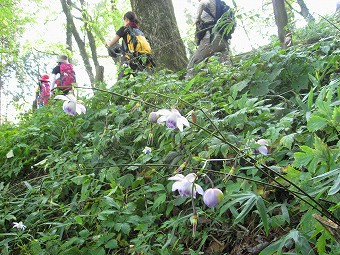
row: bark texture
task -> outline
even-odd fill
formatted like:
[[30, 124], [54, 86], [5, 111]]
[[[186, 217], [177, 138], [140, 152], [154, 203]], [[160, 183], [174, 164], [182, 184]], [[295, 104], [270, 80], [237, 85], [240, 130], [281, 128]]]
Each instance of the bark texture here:
[[180, 35], [176, 20], [173, 6], [171, 0], [131, 0], [132, 9], [137, 15], [141, 23], [141, 28], [150, 42], [157, 67], [166, 68], [174, 71], [178, 71], [186, 68], [188, 61], [186, 54], [185, 47]]
[[300, 13], [304, 18], [307, 22], [315, 21], [315, 19], [311, 13], [310, 14], [309, 10], [306, 5], [304, 1], [305, 0], [297, 0], [297, 2], [299, 5], [301, 9], [301, 12]]
[[85, 68], [89, 77], [91, 84], [95, 83], [94, 82], [94, 76], [90, 62], [90, 60], [85, 47], [85, 43], [81, 38], [79, 33], [75, 25], [71, 11], [71, 7], [66, 0], [60, 0], [62, 7], [64, 14], [65, 12], [67, 22], [67, 26], [68, 30], [72, 31], [72, 34], [76, 42], [80, 52], [80, 54], [84, 63]]
[[273, 7], [275, 20], [278, 30], [278, 36], [280, 41], [284, 48], [285, 36], [288, 32], [285, 28], [287, 27], [288, 22], [288, 18], [284, 0], [272, 0]]

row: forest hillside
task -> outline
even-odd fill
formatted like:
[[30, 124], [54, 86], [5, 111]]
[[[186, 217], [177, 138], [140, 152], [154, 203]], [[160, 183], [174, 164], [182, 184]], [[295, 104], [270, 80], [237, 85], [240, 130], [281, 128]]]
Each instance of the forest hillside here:
[[23, 116], [19, 124], [6, 123], [0, 126], [0, 246], [1, 254], [213, 254], [304, 254], [339, 254], [340, 196], [339, 138], [340, 126], [340, 91], [339, 82], [340, 41], [337, 36], [320, 35], [317, 24], [312, 29], [316, 34], [311, 40], [301, 33], [299, 38], [304, 38], [285, 50], [276, 43], [242, 56], [232, 57], [232, 63], [219, 64], [216, 56], [197, 66], [197, 75], [189, 81], [183, 80], [184, 72], [159, 71], [151, 75], [145, 72], [113, 84], [98, 84], [93, 90], [94, 96], [88, 99], [79, 98], [77, 103], [86, 106], [86, 112], [72, 117], [63, 111], [64, 100], [53, 99], [51, 104]]

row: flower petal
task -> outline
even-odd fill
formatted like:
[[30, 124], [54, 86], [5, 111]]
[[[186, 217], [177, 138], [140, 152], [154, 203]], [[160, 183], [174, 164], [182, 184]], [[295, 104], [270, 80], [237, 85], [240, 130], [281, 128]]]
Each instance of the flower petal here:
[[168, 180], [183, 181], [184, 179], [184, 175], [180, 174], [175, 174], [177, 175], [168, 178]]
[[262, 154], [263, 155], [268, 155], [268, 150], [266, 146], [261, 146], [257, 148], [258, 152]]
[[167, 109], [161, 109], [156, 112], [156, 113], [160, 114], [158, 115], [166, 116], [172, 113]]
[[189, 173], [189, 174], [185, 176], [185, 179], [188, 181], [193, 183], [197, 178], [197, 175], [194, 173]]
[[143, 151], [143, 153], [147, 154], [152, 152], [152, 149], [150, 147], [146, 146]]
[[204, 193], [204, 190], [203, 189], [200, 185], [196, 184], [195, 183], [195, 188], [198, 194], [199, 193], [201, 195], [205, 194]]
[[174, 114], [169, 114], [171, 115], [167, 116], [166, 122], [166, 126], [169, 128], [173, 129], [177, 127], [177, 116]]
[[58, 99], [59, 99], [67, 101], [69, 101], [69, 98], [64, 95], [58, 95], [53, 98]]
[[257, 144], [265, 146], [268, 146], [268, 141], [265, 139], [260, 139], [256, 141]]
[[166, 122], [167, 118], [166, 116], [162, 116], [158, 118], [157, 123], [159, 124], [163, 122]]
[[177, 127], [182, 133], [183, 129], [183, 124], [180, 119], [177, 119]]
[[180, 181], [179, 184], [180, 182], [178, 189], [177, 189], [180, 195], [183, 196], [187, 197], [191, 197], [192, 194], [195, 199], [196, 196], [196, 194], [195, 190], [193, 195], [192, 193], [193, 191], [193, 184], [191, 182], [185, 181]]
[[172, 191], [175, 191], [181, 188], [182, 184], [182, 181], [177, 181], [173, 183], [172, 187]]
[[182, 115], [179, 119], [181, 122], [181, 124], [182, 122], [185, 126], [190, 127], [189, 121], [184, 117]]
[[70, 101], [77, 103], [77, 101], [74, 95], [70, 94], [66, 95], [66, 96], [69, 100]]
[[85, 114], [86, 113], [86, 109], [84, 105], [78, 103], [77, 105], [76, 103], [76, 112], [79, 114], [84, 113]]
[[70, 115], [75, 116], [76, 114], [76, 103], [69, 101], [70, 102], [65, 101], [63, 105], [63, 109], [65, 112], [66, 113]]

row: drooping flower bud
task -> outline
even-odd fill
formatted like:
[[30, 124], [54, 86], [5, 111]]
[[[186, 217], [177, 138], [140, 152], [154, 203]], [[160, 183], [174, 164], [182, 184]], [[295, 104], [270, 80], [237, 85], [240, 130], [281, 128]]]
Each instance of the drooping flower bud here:
[[211, 207], [215, 207], [220, 201], [222, 201], [224, 196], [222, 191], [216, 188], [210, 188], [206, 190], [203, 195], [203, 200], [206, 205], [211, 208]]
[[194, 237], [196, 232], [198, 221], [198, 216], [195, 212], [190, 219], [190, 220], [192, 224], [192, 236]]
[[191, 116], [192, 122], [196, 124], [197, 120], [197, 117], [194, 111], [191, 111]]
[[149, 121], [152, 123], [156, 123], [158, 118], [159, 118], [159, 114], [156, 112], [151, 112], [149, 115]]

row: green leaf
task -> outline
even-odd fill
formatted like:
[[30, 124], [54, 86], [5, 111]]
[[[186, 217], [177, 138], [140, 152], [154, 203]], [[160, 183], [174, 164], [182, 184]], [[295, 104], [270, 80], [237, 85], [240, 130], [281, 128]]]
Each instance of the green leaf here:
[[326, 236], [325, 234], [321, 234], [317, 240], [316, 243], [316, 247], [319, 255], [320, 254], [326, 254], [326, 250], [327, 242]]
[[324, 118], [316, 115], [312, 115], [308, 121], [307, 123], [307, 127], [310, 132], [314, 132], [319, 130], [327, 126], [328, 122], [327, 119]]
[[81, 185], [83, 183], [87, 176], [85, 175], [80, 175], [82, 176], [77, 176], [72, 178], [71, 181], [75, 183], [77, 185]]
[[313, 93], [314, 95], [313, 90], [313, 88], [311, 88], [309, 93], [308, 96], [308, 104], [307, 102], [308, 110], [312, 111], [310, 110], [312, 110], [313, 102], [313, 95], [314, 97]]
[[247, 88], [247, 86], [250, 81], [250, 79], [245, 79], [247, 80], [242, 80], [242, 81], [234, 85], [230, 88], [231, 93], [233, 98], [237, 98], [236, 97], [238, 93], [238, 92], [242, 91], [246, 86]]
[[286, 222], [283, 215], [275, 215], [270, 218], [272, 228], [274, 228], [283, 227]]
[[117, 223], [114, 225], [114, 229], [118, 232], [121, 232], [127, 235], [128, 235], [131, 230], [131, 228], [129, 224], [127, 223]]
[[83, 223], [82, 217], [78, 215], [79, 216], [75, 216], [74, 219], [78, 224], [82, 225]]
[[315, 87], [318, 87], [319, 86], [319, 82], [313, 75], [309, 74], [308, 75], [309, 79], [312, 83], [314, 88]]
[[118, 247], [118, 242], [116, 241], [118, 240], [113, 239], [109, 240], [105, 245], [105, 248], [110, 249], [114, 249]]
[[269, 231], [269, 226], [268, 219], [266, 211], [266, 207], [263, 200], [261, 196], [258, 196], [256, 202], [257, 209], [259, 212], [264, 228], [267, 235], [268, 237]]
[[76, 255], [80, 254], [78, 255], [82, 254], [78, 248], [77, 247], [73, 247], [71, 248], [70, 248], [66, 250], [59, 253], [61, 255]]
[[134, 180], [134, 176], [131, 174], [127, 174], [125, 175], [124, 175], [120, 178], [118, 179], [118, 183], [122, 186], [126, 188], [132, 185]]
[[234, 200], [234, 202], [239, 202], [243, 203], [241, 207], [241, 208], [243, 207], [242, 211], [240, 212], [236, 218], [235, 217], [234, 224], [235, 224], [242, 221], [246, 217], [256, 204], [257, 198], [258, 196], [254, 193], [248, 193], [244, 194], [241, 194], [238, 199]]
[[294, 153], [294, 159], [295, 157], [294, 165], [299, 167], [303, 166], [304, 167], [308, 165], [314, 158], [314, 153], [315, 153], [313, 149], [307, 146], [301, 146], [301, 149], [305, 151], [303, 152], [298, 152]]
[[166, 193], [162, 193], [164, 194], [160, 194], [155, 201], [153, 205], [153, 208], [157, 208], [166, 201]]
[[334, 126], [336, 127], [339, 132], [340, 128], [340, 107], [335, 107], [333, 111], [332, 118], [333, 123], [334, 121]]
[[104, 196], [105, 200], [109, 206], [113, 207], [119, 210], [120, 209], [120, 205], [115, 202], [113, 198], [105, 196], [105, 198]]
[[294, 141], [295, 133], [291, 134], [290, 134], [282, 137], [280, 141], [280, 145], [282, 145], [287, 148], [290, 149], [292, 148], [292, 145]]
[[334, 184], [330, 189], [328, 193], [328, 195], [333, 195], [337, 194], [340, 190], [340, 173], [334, 182]]
[[115, 210], [105, 210], [101, 211], [98, 215], [97, 218], [100, 220], [106, 221], [108, 219], [108, 215], [113, 215], [117, 214], [117, 211]]
[[279, 240], [271, 244], [262, 250], [259, 254], [260, 255], [270, 255], [275, 254], [279, 255], [282, 254], [280, 250], [279, 252], [278, 249], [279, 249], [281, 240]]

